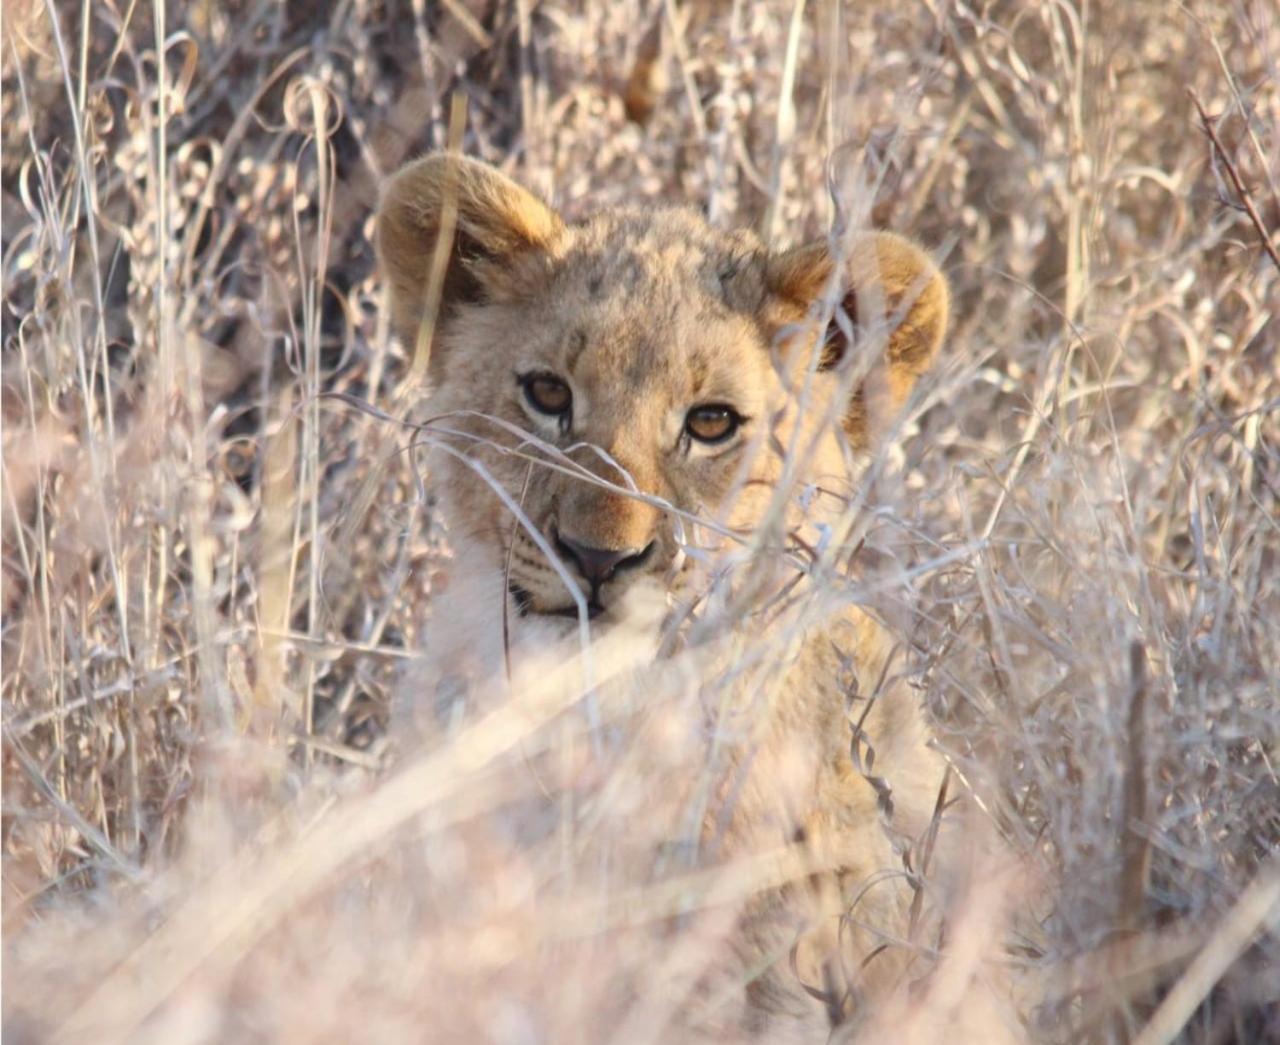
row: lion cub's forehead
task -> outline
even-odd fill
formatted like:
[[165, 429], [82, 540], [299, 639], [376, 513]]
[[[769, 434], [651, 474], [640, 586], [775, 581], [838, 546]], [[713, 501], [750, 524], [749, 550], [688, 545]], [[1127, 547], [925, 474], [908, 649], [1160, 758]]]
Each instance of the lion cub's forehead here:
[[604, 212], [572, 228], [567, 249], [562, 257], [558, 282], [562, 290], [581, 293], [595, 301], [626, 300], [664, 305], [667, 310], [755, 313], [763, 294], [763, 250], [758, 239], [748, 231], [727, 232], [715, 229], [693, 210], [660, 208], [653, 210], [625, 208]]
[[676, 398], [715, 385], [727, 391], [766, 359], [757, 316], [764, 293], [762, 247], [750, 232], [729, 233], [715, 229], [693, 211], [620, 209], [604, 213], [570, 229], [556, 262], [548, 303], [555, 317], [569, 322], [572, 329], [559, 331], [570, 373], [620, 378], [631, 385], [663, 386]]

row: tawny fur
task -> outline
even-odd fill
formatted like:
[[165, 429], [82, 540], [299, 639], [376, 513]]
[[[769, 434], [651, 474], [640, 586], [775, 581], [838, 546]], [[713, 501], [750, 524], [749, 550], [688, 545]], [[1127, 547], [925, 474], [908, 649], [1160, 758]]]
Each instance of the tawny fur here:
[[[770, 255], [753, 233], [717, 231], [690, 209], [615, 209], [573, 225], [490, 166], [437, 154], [410, 164], [389, 184], [378, 219], [378, 245], [397, 333], [411, 345], [418, 339], [443, 212], [456, 206], [456, 224], [431, 351], [431, 415], [456, 432], [482, 437], [435, 456], [433, 478], [458, 556], [445, 610], [432, 624], [430, 666], [437, 676], [496, 677], [504, 671], [503, 617], [509, 622], [518, 672], [528, 651], [553, 657], [580, 635], [572, 613], [576, 595], [489, 485], [498, 482], [550, 545], [557, 536], [602, 549], [653, 549], [640, 568], [607, 581], [595, 594], [603, 608], [590, 631], [640, 663], [654, 658], [689, 586], [688, 531], [665, 506], [711, 521], [764, 547], [796, 536], [809, 548], [840, 537], [844, 506], [855, 491], [857, 460], [935, 357], [946, 330], [949, 303], [946, 281], [921, 249], [901, 237], [880, 232], [851, 240], [838, 263], [825, 241]], [[723, 784], [708, 808], [703, 838], [725, 857], [799, 842], [817, 863], [839, 871], [766, 893], [746, 907], [738, 944], [743, 969], [762, 970], [747, 987], [756, 1022], [823, 1025], [829, 1013], [799, 987], [787, 957], [794, 943], [800, 976], [818, 987], [838, 945], [853, 968], [875, 948], [877, 935], [857, 928], [836, 932], [852, 895], [865, 891], [857, 919], [903, 933], [907, 892], [897, 876], [869, 885], [877, 873], [902, 869], [877, 809], [877, 792], [851, 761], [846, 659], [853, 663], [862, 705], [886, 677], [890, 644], [879, 625], [855, 607], [820, 600], [774, 616], [761, 637], [779, 642], [782, 678], [762, 699], [745, 671], [730, 703], [750, 712], [751, 726], [728, 756]], [[909, 836], [926, 826], [943, 772], [909, 691], [883, 685], [862, 728], [893, 793], [896, 826]], [[711, 664], [741, 656], [734, 629], [796, 572], [780, 558], [757, 557], [732, 583], [721, 627], [704, 628], [699, 639]], [[519, 440], [487, 417], [559, 447], [606, 484], [596, 485], [500, 451]], [[746, 420], [736, 437], [717, 447], [693, 443], [682, 434], [690, 407], [728, 403]], [[533, 371], [557, 376], [573, 391], [572, 420], [564, 427], [530, 407], [518, 378]], [[584, 579], [562, 563], [582, 600], [592, 593]]]

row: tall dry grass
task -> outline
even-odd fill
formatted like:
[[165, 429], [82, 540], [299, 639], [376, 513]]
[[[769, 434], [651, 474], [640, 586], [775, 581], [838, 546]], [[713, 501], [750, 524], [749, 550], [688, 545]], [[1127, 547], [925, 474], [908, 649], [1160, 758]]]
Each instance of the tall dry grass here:
[[[878, 1014], [870, 1039], [1258, 1041], [1280, 1037], [1280, 782], [1280, 264], [1280, 124], [1280, 14], [1271, 2], [808, 3], [507, 2], [78, 4], [16, 0], [3, 9], [3, 404], [4, 1022], [13, 1041], [301, 1039], [645, 1042], [678, 1037], [727, 930], [722, 905], [752, 868], [634, 883], [624, 865], [650, 841], [642, 825], [663, 779], [589, 745], [535, 692], [483, 719], [443, 706], [426, 749], [397, 744], [390, 708], [422, 694], [406, 670], [434, 613], [460, 613], [440, 587], [446, 544], [406, 430], [321, 394], [338, 392], [402, 414], [414, 407], [408, 350], [390, 340], [368, 235], [380, 181], [407, 157], [444, 144], [451, 96], [469, 99], [464, 149], [506, 167], [574, 215], [621, 201], [692, 201], [721, 224], [750, 224], [780, 243], [820, 234], [831, 219], [827, 178], [857, 172], [856, 213], [934, 247], [955, 287], [956, 326], [945, 357], [873, 478], [865, 600], [890, 622], [968, 798], [1019, 861], [1017, 873], [953, 906], [938, 970], [912, 1004]], [[647, 127], [627, 123], [621, 98], [631, 64], [655, 19], [666, 16], [665, 87]], [[965, 1010], [966, 986], [998, 963], [1016, 986], [1017, 1016]], [[576, 809], [540, 793], [582, 793]]]

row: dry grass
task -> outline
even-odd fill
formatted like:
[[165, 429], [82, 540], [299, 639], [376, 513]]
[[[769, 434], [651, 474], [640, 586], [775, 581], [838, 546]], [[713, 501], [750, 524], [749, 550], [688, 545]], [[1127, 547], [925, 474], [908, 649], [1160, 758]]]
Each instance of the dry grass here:
[[[656, 800], [654, 780], [579, 742], [545, 692], [441, 729], [437, 743], [390, 760], [389, 708], [429, 619], [444, 545], [404, 430], [320, 395], [336, 391], [400, 412], [413, 406], [411, 359], [390, 339], [368, 238], [379, 182], [405, 158], [444, 143], [451, 92], [470, 99], [465, 150], [504, 165], [574, 214], [622, 200], [693, 200], [723, 224], [749, 223], [788, 243], [825, 229], [827, 172], [858, 175], [854, 211], [934, 245], [953, 283], [958, 321], [947, 355], [876, 478], [867, 600], [895, 625], [963, 784], [1022, 861], [1021, 890], [976, 891], [948, 914], [962, 943], [1010, 918], [1004, 942], [1030, 1040], [1255, 1041], [1280, 1037], [1280, 780], [1280, 270], [1266, 250], [1280, 242], [1280, 15], [1271, 0], [997, 3], [693, 2], [664, 96], [645, 130], [623, 116], [625, 74], [661, 3], [445, 2], [63, 4], [16, 0], [3, 8], [3, 608], [5, 1031], [14, 1041], [296, 1039], [649, 1042], [676, 1036], [725, 929], [720, 905], [753, 869], [638, 884], [616, 869], [655, 840], [617, 830]], [[952, 946], [917, 1003], [881, 1016], [881, 1040], [993, 1039], [995, 1014], [950, 1021], [981, 956]], [[589, 794], [576, 811], [539, 793]]]

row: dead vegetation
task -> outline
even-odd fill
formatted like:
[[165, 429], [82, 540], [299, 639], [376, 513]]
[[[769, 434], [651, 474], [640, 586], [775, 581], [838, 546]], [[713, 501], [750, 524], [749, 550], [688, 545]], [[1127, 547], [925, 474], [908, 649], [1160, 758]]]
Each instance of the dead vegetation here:
[[[658, 785], [570, 739], [563, 708], [537, 692], [483, 720], [438, 707], [439, 744], [392, 759], [391, 695], [416, 692], [402, 671], [448, 593], [433, 594], [445, 545], [405, 430], [325, 392], [376, 404], [398, 418], [414, 407], [413, 349], [392, 342], [368, 236], [380, 181], [407, 157], [445, 144], [451, 97], [468, 99], [464, 150], [503, 165], [574, 215], [617, 201], [695, 201], [717, 222], [751, 224], [779, 243], [811, 238], [832, 220], [828, 181], [856, 184], [843, 217], [908, 232], [934, 247], [954, 286], [957, 323], [946, 355], [872, 479], [863, 598], [903, 636], [902, 663], [934, 713], [959, 782], [1022, 861], [1000, 884], [954, 901], [942, 960], [911, 1006], [878, 1015], [878, 1040], [994, 1039], [998, 1029], [1035, 1041], [1259, 1041], [1280, 1036], [1280, 780], [1280, 176], [1280, 15], [1268, 0], [1170, 5], [1161, 0], [982, 4], [548, 2], [61, 4], [19, 0], [3, 10], [3, 611], [5, 1032], [16, 1040], [399, 1039], [636, 1042], [669, 1040], [697, 1004], [732, 901], [760, 867], [634, 882], [614, 870], [658, 840], [618, 831], [610, 816], [637, 826]], [[1018, 984], [1019, 1026], [956, 1007], [968, 980], [998, 960]], [[623, 100], [637, 55], [650, 62], [659, 17], [665, 85], [644, 126], [628, 121]], [[587, 796], [570, 822], [541, 788]]]

